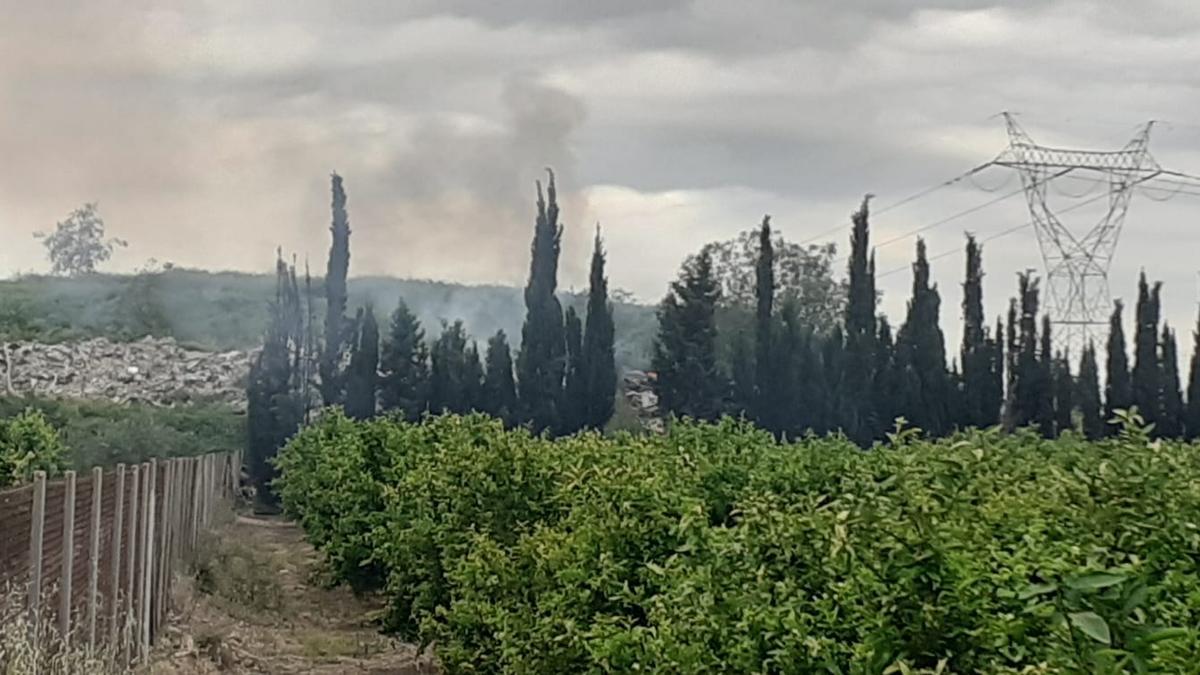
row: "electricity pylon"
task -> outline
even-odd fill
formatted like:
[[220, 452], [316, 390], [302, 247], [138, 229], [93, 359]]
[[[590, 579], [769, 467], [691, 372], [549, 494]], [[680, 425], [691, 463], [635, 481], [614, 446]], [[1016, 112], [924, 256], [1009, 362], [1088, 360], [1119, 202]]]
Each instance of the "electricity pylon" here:
[[[1165, 173], [1147, 150], [1153, 121], [1145, 124], [1127, 145], [1116, 151], [1061, 149], [1036, 144], [1016, 122], [1011, 113], [1004, 115], [1010, 145], [992, 164], [1015, 169], [1020, 175], [1046, 272], [1047, 306], [1059, 345], [1076, 352], [1089, 341], [1104, 335], [1111, 306], [1108, 282], [1108, 273], [1133, 191], [1137, 185]], [[1080, 170], [1098, 173], [1098, 180], [1107, 182], [1107, 209], [1098, 222], [1084, 230], [1065, 226], [1047, 201], [1047, 185], [1059, 178]]]

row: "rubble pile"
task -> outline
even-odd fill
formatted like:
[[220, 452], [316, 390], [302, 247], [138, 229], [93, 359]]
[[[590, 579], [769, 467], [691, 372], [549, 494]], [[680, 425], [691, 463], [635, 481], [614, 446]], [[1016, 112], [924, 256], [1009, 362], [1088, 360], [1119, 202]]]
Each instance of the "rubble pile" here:
[[209, 352], [186, 349], [171, 338], [146, 338], [125, 344], [101, 338], [63, 344], [7, 343], [0, 357], [0, 375], [5, 392], [14, 395], [32, 395], [57, 398], [101, 399], [119, 403], [142, 403], [165, 405], [194, 401], [211, 401], [228, 403], [240, 409], [245, 407], [245, 384], [252, 353], [243, 351]]
[[657, 373], [635, 370], [625, 371], [622, 380], [622, 393], [638, 417], [643, 427], [650, 431], [658, 433], [662, 432], [665, 428], [660, 414], [658, 397], [653, 388]]

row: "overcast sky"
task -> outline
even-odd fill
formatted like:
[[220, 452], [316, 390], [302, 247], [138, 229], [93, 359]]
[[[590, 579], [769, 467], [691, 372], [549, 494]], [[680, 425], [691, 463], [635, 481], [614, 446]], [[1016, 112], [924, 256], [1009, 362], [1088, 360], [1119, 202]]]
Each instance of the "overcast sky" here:
[[[520, 284], [526, 274], [535, 180], [546, 165], [558, 171], [566, 229], [561, 286], [582, 286], [593, 227], [599, 221], [609, 244], [611, 283], [657, 302], [682, 258], [705, 241], [732, 236], [769, 214], [787, 238], [805, 241], [844, 223], [867, 191], [880, 208], [990, 159], [1007, 144], [999, 111], [1012, 110], [1037, 142], [1119, 149], [1146, 120], [1156, 119], [1150, 149], [1164, 167], [1200, 175], [1200, 3], [1193, 0], [994, 2], [970, 0], [715, 0], [671, 1], [449, 0], [193, 0], [0, 0], [0, 274], [47, 270], [34, 230], [48, 229], [85, 201], [97, 201], [111, 233], [130, 241], [110, 267], [130, 271], [151, 258], [196, 267], [266, 271], [278, 245], [323, 267], [329, 217], [328, 174], [335, 169], [346, 178], [352, 229], [352, 273]], [[1166, 316], [1188, 334], [1196, 309], [1200, 196], [1135, 193], [1112, 273], [1114, 295], [1131, 299], [1139, 268], [1164, 281]], [[1018, 188], [1016, 177], [994, 169], [874, 218], [879, 260], [885, 312], [901, 319], [915, 238], [898, 236]], [[988, 313], [999, 314], [1015, 286], [1014, 272], [1041, 265], [1034, 234], [1027, 229], [985, 243]], [[1020, 195], [924, 232], [931, 255], [960, 250], [965, 229], [985, 239], [1029, 220]], [[949, 338], [956, 340], [962, 257], [956, 253], [933, 261]], [[1100, 186], [1067, 181], [1058, 197], [1065, 203]], [[1084, 231], [1099, 214], [1081, 208], [1064, 221]]]

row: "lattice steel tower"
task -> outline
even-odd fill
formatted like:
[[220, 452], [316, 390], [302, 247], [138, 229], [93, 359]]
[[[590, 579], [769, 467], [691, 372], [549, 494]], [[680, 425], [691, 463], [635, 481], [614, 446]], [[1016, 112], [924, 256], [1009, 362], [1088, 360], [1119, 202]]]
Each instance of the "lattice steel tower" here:
[[[1148, 152], [1149, 135], [1154, 122], [1147, 123], [1124, 148], [1116, 151], [1097, 151], [1054, 148], [1036, 144], [1019, 126], [1007, 111], [1004, 115], [1010, 145], [992, 164], [1014, 168], [1020, 175], [1045, 268], [1047, 296], [1045, 303], [1061, 347], [1069, 347], [1075, 354], [1087, 341], [1104, 335], [1111, 306], [1107, 276], [1134, 187], [1165, 172]], [[1050, 182], [1081, 170], [1100, 174], [1096, 179], [1107, 183], [1107, 207], [1100, 220], [1088, 229], [1066, 227], [1047, 201], [1047, 188]]]

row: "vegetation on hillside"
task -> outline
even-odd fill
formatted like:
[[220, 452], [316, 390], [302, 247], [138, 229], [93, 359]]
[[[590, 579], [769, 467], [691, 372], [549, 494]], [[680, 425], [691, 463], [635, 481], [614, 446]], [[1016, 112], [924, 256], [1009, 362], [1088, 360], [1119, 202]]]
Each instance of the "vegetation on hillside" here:
[[967, 672], [1190, 672], [1200, 654], [1199, 538], [1190, 523], [1200, 522], [1200, 453], [1193, 445], [1153, 441], [1136, 418], [1127, 417], [1122, 434], [1093, 443], [1073, 434], [1049, 441], [1034, 430], [971, 432], [926, 442], [915, 429], [898, 430], [869, 453], [839, 437], [782, 443], [744, 423], [674, 424], [666, 436], [538, 438], [481, 416], [433, 418], [419, 425], [385, 419], [357, 423], [335, 413], [302, 432], [280, 453], [278, 489], [286, 508], [327, 555], [338, 578], [361, 589], [383, 588], [392, 602], [387, 626], [403, 635], [435, 643], [447, 673], [554, 672], [798, 673]]

